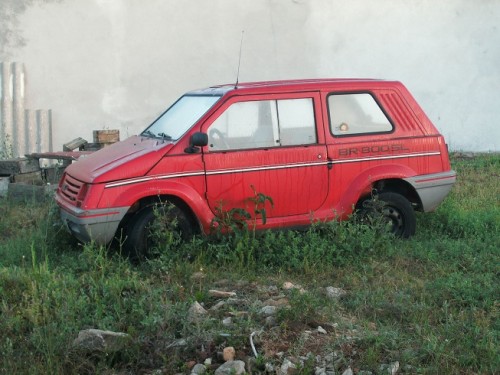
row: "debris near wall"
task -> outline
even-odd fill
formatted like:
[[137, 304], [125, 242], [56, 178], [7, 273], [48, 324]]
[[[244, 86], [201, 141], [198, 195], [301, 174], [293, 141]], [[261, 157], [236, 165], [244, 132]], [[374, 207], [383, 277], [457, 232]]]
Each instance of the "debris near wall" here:
[[103, 148], [104, 147], [117, 142], [121, 139], [120, 138], [119, 130], [94, 130], [93, 133], [94, 143], [100, 144]]
[[93, 143], [85, 143], [79, 146], [80, 151], [96, 151], [102, 148], [110, 145], [119, 141], [120, 139], [119, 130], [93, 130]]
[[32, 197], [37, 200], [43, 200], [49, 190], [50, 186], [45, 183], [43, 176], [44, 170], [39, 165], [39, 163], [36, 159], [26, 158], [16, 158], [0, 160], [0, 197], [7, 197], [14, 200], [21, 200]]
[[86, 140], [80, 137], [77, 138], [64, 144], [63, 147], [63, 151], [73, 151], [76, 149], [78, 149], [88, 143]]
[[16, 158], [14, 159], [0, 160], [0, 176], [9, 176], [13, 175], [29, 173], [39, 171], [40, 169], [38, 162], [36, 160], [25, 158]]
[[6, 198], [16, 200], [34, 199], [38, 201], [43, 200], [50, 196], [56, 188], [61, 177], [66, 167], [80, 158], [93, 152], [119, 141], [119, 130], [94, 130], [94, 142], [90, 143], [86, 140], [80, 137], [68, 142], [63, 145], [63, 151], [55, 152], [36, 152], [28, 154], [24, 157], [12, 158], [0, 160], [0, 198]]

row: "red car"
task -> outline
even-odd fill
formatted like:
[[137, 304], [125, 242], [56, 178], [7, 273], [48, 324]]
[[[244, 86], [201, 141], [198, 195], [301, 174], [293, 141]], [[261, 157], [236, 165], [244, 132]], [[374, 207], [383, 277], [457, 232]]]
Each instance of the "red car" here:
[[214, 219], [221, 211], [248, 207], [250, 198], [258, 192], [273, 199], [265, 203], [266, 217], [250, 217], [255, 229], [305, 226], [316, 220], [344, 219], [376, 195], [384, 205], [383, 211], [397, 236], [408, 237], [415, 233], [415, 210], [430, 212], [446, 197], [457, 177], [451, 169], [445, 140], [404, 86], [400, 82], [362, 79], [320, 79], [246, 83], [211, 87], [186, 93], [139, 135], [105, 148], [69, 166], [62, 177], [56, 196], [63, 222], [78, 240], [107, 244], [119, 233], [124, 233], [125, 247], [136, 252], [148, 251], [148, 228], [155, 219], [155, 207], [168, 202], [176, 206], [173, 210], [180, 228], [186, 232], [209, 233]]

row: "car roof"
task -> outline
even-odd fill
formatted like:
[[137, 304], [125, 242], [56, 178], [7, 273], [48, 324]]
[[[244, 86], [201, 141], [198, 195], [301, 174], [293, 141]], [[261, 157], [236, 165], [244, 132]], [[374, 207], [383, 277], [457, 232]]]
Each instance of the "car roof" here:
[[246, 94], [269, 92], [290, 92], [313, 91], [333, 89], [347, 90], [354, 90], [380, 88], [386, 88], [400, 86], [402, 83], [395, 81], [389, 81], [377, 79], [355, 78], [329, 78], [325, 79], [307, 79], [268, 81], [246, 82], [234, 84], [226, 84], [213, 86], [203, 89], [191, 91], [189, 94], [196, 95], [223, 95], [229, 92], [238, 92], [239, 95]]

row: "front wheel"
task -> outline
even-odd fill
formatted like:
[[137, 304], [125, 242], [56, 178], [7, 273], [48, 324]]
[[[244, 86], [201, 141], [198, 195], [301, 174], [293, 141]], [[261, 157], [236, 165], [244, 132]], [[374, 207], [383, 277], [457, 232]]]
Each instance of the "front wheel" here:
[[398, 237], [407, 238], [415, 234], [416, 226], [416, 218], [414, 210], [410, 202], [403, 196], [397, 193], [389, 192], [382, 192], [374, 200], [368, 200], [363, 203], [363, 211], [368, 213], [379, 212], [384, 220], [387, 224], [391, 233]]
[[156, 204], [145, 207], [136, 213], [132, 218], [126, 230], [126, 238], [123, 244], [123, 250], [125, 255], [134, 260], [142, 260], [160, 253], [167, 248], [177, 244], [182, 240], [190, 237], [194, 234], [192, 226], [185, 213], [179, 208], [172, 204]]

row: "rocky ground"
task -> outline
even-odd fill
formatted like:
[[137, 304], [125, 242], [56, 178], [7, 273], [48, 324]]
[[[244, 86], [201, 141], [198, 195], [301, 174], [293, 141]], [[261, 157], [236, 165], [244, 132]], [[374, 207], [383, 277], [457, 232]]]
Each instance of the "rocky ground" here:
[[[199, 328], [199, 333], [190, 337], [182, 337], [164, 344], [163, 351], [165, 356], [173, 356], [183, 361], [181, 374], [313, 374], [317, 375], [350, 374], [395, 374], [399, 372], [408, 372], [400, 368], [399, 362], [381, 363], [375, 371], [355, 367], [354, 359], [363, 353], [358, 352], [356, 343], [365, 332], [356, 323], [356, 318], [344, 316], [340, 310], [339, 300], [348, 295], [347, 291], [336, 287], [306, 288], [289, 281], [279, 285], [265, 285], [242, 281], [236, 283], [226, 280], [218, 280], [211, 289], [206, 290], [204, 303], [193, 302], [185, 317], [186, 323]], [[80, 332], [73, 344], [73, 349], [85, 353], [117, 353], [134, 340], [124, 333], [88, 329]], [[143, 374], [172, 374], [172, 368], [144, 369]], [[200, 272], [193, 275], [194, 281], [203, 284], [204, 274]], [[371, 335], [377, 330], [374, 322], [368, 326]]]

